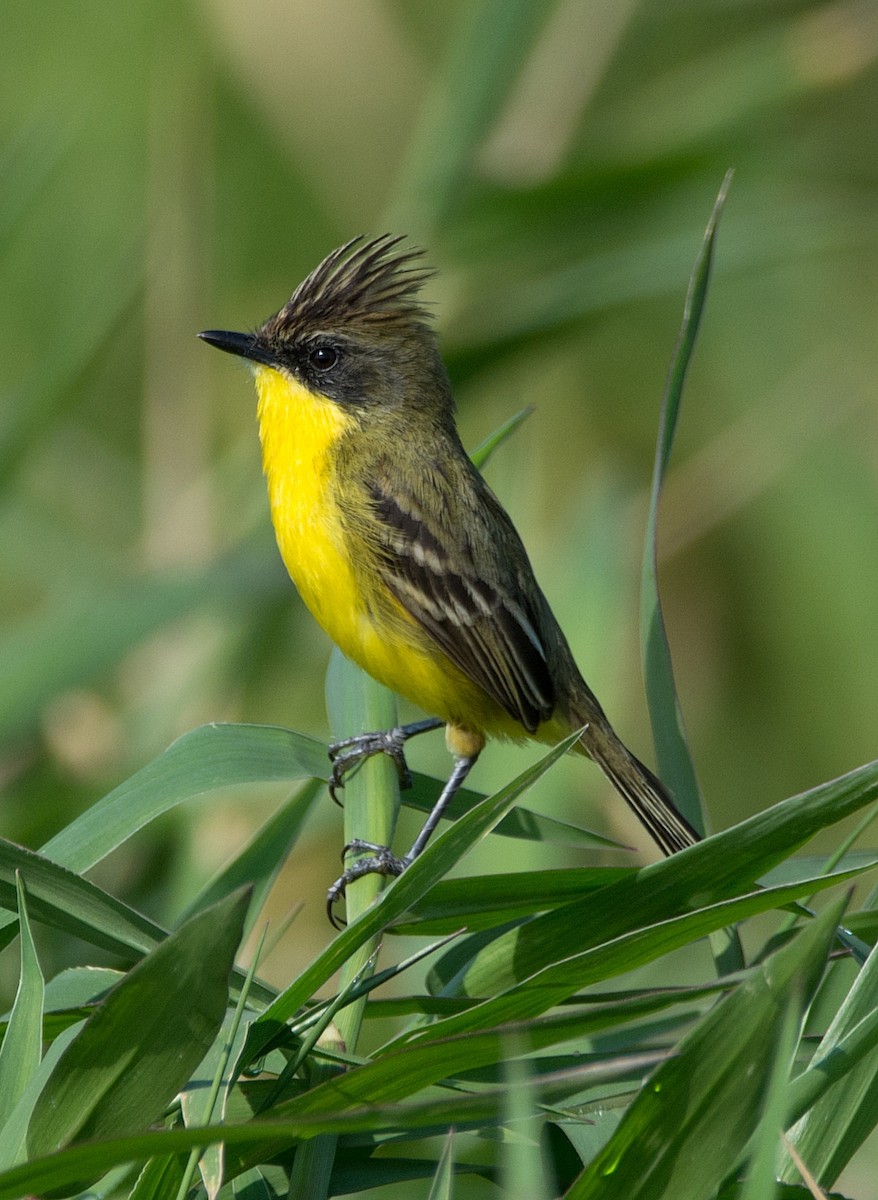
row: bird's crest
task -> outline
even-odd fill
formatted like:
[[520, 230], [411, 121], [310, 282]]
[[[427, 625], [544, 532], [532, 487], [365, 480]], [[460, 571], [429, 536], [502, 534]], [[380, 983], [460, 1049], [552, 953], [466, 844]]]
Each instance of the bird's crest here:
[[362, 329], [398, 324], [424, 323], [431, 315], [418, 298], [421, 287], [434, 274], [434, 270], [419, 264], [424, 251], [415, 248], [392, 254], [404, 237], [386, 234], [364, 243], [362, 237], [354, 238], [328, 255], [297, 288], [286, 305], [266, 323], [261, 332], [276, 336], [288, 336], [306, 323], [309, 329], [346, 325]]

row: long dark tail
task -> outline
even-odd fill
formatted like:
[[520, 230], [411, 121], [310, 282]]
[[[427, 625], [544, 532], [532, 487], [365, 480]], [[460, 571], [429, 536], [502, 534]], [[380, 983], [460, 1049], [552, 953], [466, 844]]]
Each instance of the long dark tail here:
[[664, 853], [669, 855], [699, 841], [701, 836], [679, 812], [669, 792], [657, 777], [628, 750], [609, 725], [594, 723], [585, 729], [581, 739], [582, 747], [601, 769]]

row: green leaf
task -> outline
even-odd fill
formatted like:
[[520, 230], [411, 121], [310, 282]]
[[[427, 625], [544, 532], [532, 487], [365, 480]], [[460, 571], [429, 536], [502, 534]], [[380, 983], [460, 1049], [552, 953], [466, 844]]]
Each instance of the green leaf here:
[[637, 874], [637, 867], [625, 868], [573, 868], [518, 872], [501, 875], [467, 877], [463, 879], [444, 880], [434, 886], [423, 899], [413, 904], [409, 912], [394, 924], [391, 931], [396, 934], [434, 935], [454, 932], [464, 927], [471, 931], [487, 928], [565, 904], [606, 887], [610, 882]]
[[[31, 916], [48, 925], [129, 958], [138, 957], [166, 936], [164, 929], [89, 881], [37, 853], [0, 839], [0, 902], [7, 908], [14, 907], [15, 877], [20, 874], [28, 889]], [[14, 926], [7, 926], [7, 937], [14, 935]]]
[[[556, 946], [544, 967], [497, 994], [489, 992], [489, 998], [459, 1014], [434, 1023], [430, 1028], [431, 1035], [447, 1036], [462, 1031], [487, 1028], [500, 1023], [534, 1016], [563, 1001], [579, 989], [644, 965], [717, 929], [775, 907], [782, 907], [806, 892], [807, 887], [824, 888], [851, 878], [854, 873], [839, 874], [777, 889], [761, 889], [745, 896], [704, 907], [658, 924], [648, 925], [590, 949], [558, 958]], [[570, 943], [575, 940], [576, 920], [570, 919], [567, 926]], [[425, 1034], [417, 1030], [399, 1039], [411, 1042]], [[504, 953], [499, 965], [506, 969], [507, 961]], [[493, 946], [482, 953], [488, 959]]]
[[801, 1119], [833, 1085], [843, 1078], [878, 1046], [878, 1009], [874, 1009], [847, 1034], [838, 1041], [831, 1053], [817, 1057], [807, 1069], [792, 1082], [790, 1089], [789, 1124]]
[[195, 729], [179, 738], [161, 755], [132, 776], [43, 846], [42, 853], [74, 871], [85, 871], [150, 822], [179, 803], [224, 788], [257, 783], [292, 783], [303, 779], [326, 778], [328, 767], [325, 745], [305, 735], [275, 726], [212, 724]]
[[88, 1017], [92, 1006], [123, 978], [123, 971], [102, 968], [82, 967], [63, 970], [47, 984], [45, 991], [45, 1010], [43, 1022], [43, 1038], [51, 1042], [64, 1030]]
[[660, 1012], [686, 1001], [688, 997], [672, 993], [653, 993], [645, 996], [590, 1006], [549, 1016], [474, 1032], [465, 1030], [450, 1036], [432, 1037], [432, 1031], [440, 1026], [425, 1027], [418, 1041], [399, 1039], [394, 1050], [383, 1049], [380, 1056], [322, 1085], [317, 1095], [314, 1090], [278, 1106], [273, 1112], [277, 1116], [293, 1112], [342, 1112], [346, 1107], [359, 1104], [400, 1102], [442, 1080], [502, 1061], [506, 1056], [511, 1038], [517, 1038], [533, 1052], [576, 1038], [581, 1041], [604, 1030]]
[[[232, 1195], [238, 1200], [282, 1200], [288, 1193], [286, 1172], [278, 1165], [247, 1170], [236, 1176], [232, 1181]], [[270, 1179], [277, 1176], [276, 1186], [272, 1186]]]
[[147, 1162], [140, 1173], [128, 1200], [173, 1200], [177, 1196], [183, 1180], [183, 1167], [179, 1156], [170, 1156], [156, 1155]]
[[449, 1129], [430, 1189], [428, 1200], [453, 1200], [453, 1174], [454, 1170], [453, 1145], [454, 1131]]
[[528, 406], [512, 416], [470, 452], [469, 456], [474, 465], [480, 470], [482, 470], [496, 450], [535, 412], [533, 406]]
[[789, 1106], [790, 1073], [799, 1039], [804, 1009], [802, 998], [794, 986], [777, 1024], [776, 1036], [769, 1049], [768, 1060], [770, 1065], [760, 1117], [748, 1150], [749, 1160], [740, 1200], [775, 1200], [777, 1173], [781, 1136]]
[[704, 832], [704, 815], [694, 767], [685, 737], [658, 588], [657, 569], [657, 538], [658, 512], [662, 486], [672, 448], [684, 383], [693, 352], [706, 297], [718, 225], [731, 178], [728, 172], [719, 193], [689, 283], [682, 323], [670, 369], [663, 402], [645, 541], [641, 590], [641, 641], [647, 698], [660, 776], [669, 787], [682, 812], [698, 831]]
[[[848, 1061], [856, 1063], [843, 1080], [833, 1083], [793, 1128], [789, 1130], [789, 1138], [819, 1183], [826, 1188], [832, 1186], [854, 1153], [878, 1123], [878, 1047], [857, 1055], [847, 1054]], [[858, 975], [815, 1052], [811, 1070], [821, 1061], [841, 1057], [844, 1040], [878, 1010], [878, 949], [874, 949]], [[780, 1177], [790, 1182], [799, 1182], [799, 1173], [786, 1151], [780, 1170]]]
[[46, 986], [45, 1005], [47, 1013], [56, 1012], [87, 1005], [92, 1003], [121, 981], [123, 972], [107, 968], [85, 967], [72, 967], [59, 972]]
[[44, 981], [37, 957], [28, 920], [25, 885], [17, 872], [16, 880], [21, 938], [20, 967], [19, 983], [9, 1022], [0, 1047], [0, 1141], [4, 1136], [3, 1131], [12, 1112], [39, 1068], [41, 1057], [42, 1027], [44, 996]]
[[[181, 1094], [181, 1110], [186, 1126], [202, 1124], [223, 1124], [231, 1092], [237, 1078], [237, 1063], [246, 1040], [246, 1029], [242, 1022], [244, 1011], [257, 967], [264, 949], [265, 934], [263, 930], [234, 1010], [226, 1015], [220, 1034], [206, 1054], [198, 1073], [202, 1077], [191, 1081]], [[197, 1165], [209, 1200], [216, 1200], [223, 1182], [225, 1170], [225, 1152], [222, 1143], [213, 1143], [205, 1148], [191, 1151], [184, 1173], [180, 1196], [188, 1194]]]
[[[167, 931], [94, 884], [34, 852], [0, 839], [0, 904], [11, 907], [10, 897], [16, 872], [20, 872], [28, 887], [31, 898], [30, 911], [36, 919], [96, 946], [110, 950], [128, 960], [136, 960], [155, 947], [167, 937]], [[265, 1004], [274, 998], [275, 990], [256, 980], [253, 985], [253, 994]], [[6, 924], [5, 935], [7, 942], [14, 936], [15, 924]], [[236, 982], [242, 980], [244, 975], [235, 971]]]
[[[243, 1171], [231, 1181], [231, 1192], [236, 1200], [280, 1200], [288, 1194], [287, 1183], [287, 1172], [277, 1166], [261, 1169], [255, 1166], [251, 1170]], [[271, 1187], [270, 1175], [279, 1175], [278, 1187]]]
[[754, 882], [820, 829], [846, 817], [871, 802], [878, 793], [878, 763], [871, 763], [803, 794], [788, 799], [673, 856], [651, 864], [576, 903], [541, 916], [497, 939], [474, 961], [466, 977], [457, 984], [469, 994], [486, 995], [530, 975], [560, 957], [578, 953], [636, 929], [670, 919], [678, 914], [751, 888]]
[[[235, 1012], [228, 1011], [219, 1034], [181, 1092], [181, 1109], [186, 1128], [222, 1122], [225, 1114], [225, 1107], [233, 1079], [231, 1071], [243, 1046], [246, 1032]], [[224, 1159], [221, 1145], [215, 1144], [207, 1148], [197, 1165], [210, 1200], [215, 1200], [222, 1182]]]
[[[37, 1195], [64, 1188], [83, 1178], [97, 1178], [119, 1164], [144, 1161], [157, 1155], [179, 1154], [220, 1141], [225, 1143], [229, 1158], [235, 1152], [239, 1169], [246, 1169], [289, 1148], [296, 1141], [324, 1133], [389, 1132], [411, 1134], [416, 1131], [444, 1134], [449, 1126], [481, 1128], [500, 1119], [505, 1101], [506, 1087], [482, 1090], [477, 1094], [444, 1092], [437, 1098], [405, 1107], [372, 1105], [341, 1113], [304, 1115], [285, 1120], [252, 1121], [190, 1130], [167, 1130], [86, 1143], [29, 1162], [0, 1173], [0, 1200], [19, 1200], [24, 1193]], [[620, 1068], [614, 1064], [605, 1069], [591, 1067], [534, 1082], [536, 1099], [541, 1103], [558, 1103], [585, 1087], [615, 1078]], [[643, 1062], [655, 1061], [650, 1055]]]
[[125, 1134], [146, 1128], [185, 1083], [216, 1037], [226, 1010], [230, 975], [250, 897], [241, 891], [191, 919], [140, 962], [106, 998], [62, 1056], [35, 1108], [28, 1136], [28, 1150], [35, 1158], [73, 1142]]
[[[86, 871], [147, 824], [181, 802], [224, 788], [247, 784], [286, 782], [325, 777], [328, 762], [323, 744], [306, 736], [276, 726], [231, 725], [206, 725], [179, 738], [165, 752], [104, 797], [43, 846], [41, 854], [73, 872]], [[15, 917], [0, 915], [0, 942], [12, 940]], [[4, 906], [13, 908], [10, 892]], [[158, 929], [142, 919], [144, 928]]]
[[0, 1171], [4, 1171], [25, 1160], [27, 1156], [26, 1139], [34, 1107], [56, 1065], [83, 1025], [82, 1020], [78, 1024], [62, 1030], [49, 1047], [38, 1068], [4, 1126], [0, 1140]]
[[830, 906], [790, 944], [768, 959], [754, 976], [725, 998], [679, 1043], [674, 1056], [659, 1067], [641, 1089], [613, 1136], [591, 1161], [566, 1195], [571, 1200], [668, 1200], [683, 1196], [688, 1200], [709, 1200], [729, 1173], [758, 1124], [772, 1072], [772, 1055], [765, 1051], [777, 1045], [787, 1021], [787, 1007], [795, 1008], [797, 1024], [818, 984], [845, 903], [843, 899]]

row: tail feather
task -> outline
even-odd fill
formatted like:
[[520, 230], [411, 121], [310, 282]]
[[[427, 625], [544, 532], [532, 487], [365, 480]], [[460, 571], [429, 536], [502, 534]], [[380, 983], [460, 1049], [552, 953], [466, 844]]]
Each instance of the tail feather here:
[[657, 777], [629, 751], [610, 728], [599, 730], [592, 726], [584, 732], [581, 740], [584, 749], [605, 774], [662, 851], [668, 856], [698, 842], [702, 837], [678, 810], [669, 792]]

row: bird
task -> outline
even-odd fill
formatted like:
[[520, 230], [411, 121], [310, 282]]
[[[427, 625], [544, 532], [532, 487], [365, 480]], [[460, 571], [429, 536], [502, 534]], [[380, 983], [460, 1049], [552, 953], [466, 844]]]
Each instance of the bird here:
[[576, 664], [570, 646], [536, 580], [528, 555], [513, 522], [467, 455], [457, 429], [452, 388], [422, 289], [433, 274], [420, 250], [394, 234], [353, 238], [329, 254], [296, 288], [287, 303], [251, 333], [207, 329], [198, 335], [210, 345], [248, 361], [255, 377], [259, 433], [273, 525], [281, 557], [305, 604], [343, 654], [429, 716], [391, 730], [357, 734], [330, 745], [332, 796], [355, 765], [373, 753], [390, 753], [406, 783], [404, 747], [410, 737], [443, 726], [454, 766], [418, 837], [404, 856], [368, 842], [351, 842], [344, 852], [357, 857], [327, 892], [329, 920], [351, 881], [371, 872], [397, 877], [418, 857], [490, 737], [553, 744], [581, 729], [575, 749], [595, 761], [665, 855], [680, 851], [700, 839], [660, 780], [622, 742]]

